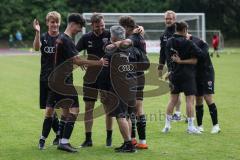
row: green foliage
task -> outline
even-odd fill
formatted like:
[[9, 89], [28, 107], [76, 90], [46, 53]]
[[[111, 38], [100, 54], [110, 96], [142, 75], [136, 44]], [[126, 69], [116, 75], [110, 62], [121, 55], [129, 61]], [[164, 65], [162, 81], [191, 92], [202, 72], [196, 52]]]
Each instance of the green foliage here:
[[206, 15], [206, 21], [207, 29], [220, 29], [224, 34], [225, 38], [239, 38], [240, 36], [240, 16], [238, 16], [240, 5], [240, 0], [217, 0], [219, 1], [211, 0], [142, 0], [100, 0], [44, 0], [2, 0], [0, 6], [1, 9], [0, 12], [1, 19], [0, 24], [0, 38], [7, 38], [10, 33], [15, 33], [19, 29], [23, 34], [24, 39], [33, 39], [34, 33], [31, 25], [34, 18], [37, 17], [41, 24], [43, 31], [46, 31], [45, 22], [45, 18], [46, 14], [50, 11], [55, 10], [61, 13], [63, 19], [62, 24], [61, 31], [66, 25], [66, 17], [69, 12], [81, 12], [79, 13], [88, 12], [134, 12], [138, 13], [159, 12], [163, 12], [168, 9], [171, 9], [177, 12], [204, 12]]

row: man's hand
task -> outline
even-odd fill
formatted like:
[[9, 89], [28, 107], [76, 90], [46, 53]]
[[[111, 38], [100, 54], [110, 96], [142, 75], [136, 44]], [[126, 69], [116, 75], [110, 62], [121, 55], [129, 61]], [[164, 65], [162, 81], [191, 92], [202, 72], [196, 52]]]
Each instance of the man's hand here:
[[168, 72], [165, 77], [165, 80], [169, 80], [169, 75], [170, 77], [171, 72]]
[[174, 56], [171, 56], [172, 61], [178, 63], [178, 64], [182, 62], [181, 61], [180, 57], [176, 54], [172, 55]]
[[137, 33], [142, 35], [143, 37], [145, 33], [144, 30], [143, 26], [139, 26], [133, 30], [133, 33]]
[[107, 53], [113, 53], [115, 50], [116, 52], [117, 46], [116, 44], [110, 44], [106, 46], [104, 51]]
[[40, 28], [39, 21], [36, 19], [34, 19], [33, 23], [33, 27], [36, 32], [40, 32]]
[[79, 67], [83, 70], [81, 71], [86, 71], [87, 67], [88, 66], [82, 65], [84, 66], [81, 66]]
[[187, 33], [186, 37], [189, 41], [192, 35], [188, 33]]
[[162, 80], [163, 74], [164, 65], [163, 64], [159, 64], [157, 70], [158, 70], [158, 74], [159, 78], [161, 78]]
[[99, 61], [101, 65], [107, 67], [109, 63], [108, 64], [108, 59], [104, 58], [101, 58]]
[[162, 80], [163, 74], [163, 70], [159, 69], [158, 70], [158, 74], [159, 78], [161, 78]]

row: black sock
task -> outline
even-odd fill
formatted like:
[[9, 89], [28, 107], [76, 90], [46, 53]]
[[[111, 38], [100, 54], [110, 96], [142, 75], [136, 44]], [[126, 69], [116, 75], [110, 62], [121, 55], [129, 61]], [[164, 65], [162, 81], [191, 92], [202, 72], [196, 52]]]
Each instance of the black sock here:
[[74, 126], [75, 122], [71, 121], [67, 121], [69, 122], [66, 122], [65, 127], [63, 134], [63, 138], [68, 139], [70, 139]]
[[140, 141], [141, 140], [145, 140], [146, 138], [146, 120], [145, 115], [140, 115], [142, 116], [137, 117], [137, 129]]
[[87, 132], [85, 133], [86, 139], [86, 141], [92, 141], [92, 132]]
[[62, 115], [59, 123], [58, 134], [60, 139], [61, 138], [63, 137], [63, 133], [66, 122], [66, 118], [63, 116]]
[[53, 120], [53, 118], [51, 117], [45, 117], [43, 124], [42, 131], [42, 136], [46, 138], [47, 138], [50, 132]]
[[214, 125], [218, 124], [218, 117], [217, 112], [217, 108], [215, 104], [215, 103], [210, 104], [212, 105], [208, 105], [210, 114], [211, 116], [213, 126]]
[[66, 121], [65, 127], [63, 133], [63, 138], [68, 139], [70, 139], [74, 126], [76, 118], [76, 116], [74, 114], [70, 113], [68, 118], [67, 119], [67, 123]]
[[52, 128], [54, 131], [56, 135], [56, 137], [59, 137], [58, 131], [59, 129], [59, 121], [56, 113], [55, 111], [53, 118]]
[[131, 114], [130, 117], [131, 122], [132, 124], [131, 137], [131, 138], [135, 138], [136, 136], [136, 115], [135, 114]]
[[107, 130], [107, 139], [112, 139], [112, 130]]
[[201, 126], [202, 124], [203, 115], [204, 111], [203, 105], [197, 105], [195, 106], [196, 108], [196, 117], [198, 126]]

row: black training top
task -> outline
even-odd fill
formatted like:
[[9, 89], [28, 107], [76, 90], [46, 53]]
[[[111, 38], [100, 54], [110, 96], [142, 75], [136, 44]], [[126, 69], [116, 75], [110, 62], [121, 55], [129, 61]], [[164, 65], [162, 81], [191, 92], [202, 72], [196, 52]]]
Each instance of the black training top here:
[[57, 39], [59, 35], [54, 37], [50, 36], [47, 32], [45, 33], [43, 33], [40, 38], [41, 46], [40, 51], [41, 49], [41, 66], [40, 77], [40, 81], [47, 81], [48, 79], [48, 77], [53, 70], [54, 66], [54, 59], [56, 48], [55, 50], [56, 39]]
[[[137, 48], [141, 53], [146, 55], [147, 54], [146, 49], [146, 44], [145, 40], [140, 34], [136, 33], [135, 33], [131, 35], [127, 38], [130, 39], [133, 43], [133, 47]], [[136, 73], [139, 75], [141, 75], [145, 72], [141, 71]]]
[[110, 38], [110, 32], [107, 30], [105, 30], [101, 35], [97, 36], [92, 32], [92, 31], [85, 34], [81, 37], [76, 46], [76, 47], [79, 52], [83, 50], [87, 50], [88, 58], [89, 59], [96, 59], [89, 56], [89, 55], [93, 55], [99, 57], [97, 58], [102, 58], [104, 55], [105, 54], [103, 48], [104, 45], [109, 42]]
[[66, 66], [61, 68], [62, 69], [60, 73], [64, 74], [68, 72], [69, 73], [69, 77], [66, 80], [67, 83], [72, 83], [73, 81], [72, 75], [73, 67], [73, 63], [71, 59], [73, 57], [77, 55], [78, 55], [78, 51], [75, 46], [73, 39], [66, 34], [64, 33], [60, 35], [56, 42], [56, 46], [55, 63], [55, 69], [59, 68], [60, 65]]
[[205, 42], [197, 37], [193, 36], [192, 37], [191, 35], [190, 40], [193, 42], [199, 47], [206, 56], [204, 57], [202, 57], [198, 58], [198, 62], [196, 67], [197, 71], [196, 76], [200, 78], [205, 78], [211, 76], [213, 76], [214, 72], [214, 70], [211, 59], [209, 53], [209, 45]]
[[167, 42], [169, 39], [170, 38], [172, 37], [175, 32], [175, 25], [173, 25], [171, 26], [166, 28], [164, 32], [161, 34], [160, 39], [160, 48], [161, 46], [160, 51], [159, 64], [163, 64], [164, 65], [166, 61], [166, 57], [165, 50]]
[[[113, 89], [114, 81], [117, 86], [119, 82], [119, 85], [123, 84], [127, 85], [132, 85], [133, 82], [129, 79], [135, 79], [136, 77], [136, 67], [133, 62], [138, 62], [142, 60], [143, 58], [142, 52], [138, 52], [140, 51], [136, 48], [134, 47], [129, 47], [129, 48], [123, 50], [117, 49], [116, 51], [112, 52], [107, 52], [104, 57], [108, 59], [109, 61], [109, 66], [107, 67], [103, 67], [103, 68], [99, 76], [100, 88], [104, 90], [111, 90]], [[114, 62], [112, 58], [112, 57], [114, 57]]]
[[172, 78], [175, 79], [186, 79], [193, 78], [195, 75], [195, 65], [187, 64], [178, 64], [172, 61], [171, 58], [172, 55], [177, 54], [180, 58], [182, 60], [190, 59], [194, 57], [199, 57], [204, 56], [204, 55], [199, 47], [198, 47], [191, 41], [186, 39], [186, 37], [181, 35], [174, 34], [172, 38], [171, 38], [167, 41], [166, 50], [166, 54], [168, 69], [171, 73]]
[[147, 54], [146, 49], [146, 44], [145, 40], [140, 34], [136, 33], [135, 33], [131, 35], [127, 38], [129, 39], [133, 42], [133, 46], [138, 49], [140, 50], [138, 51], [145, 53], [143, 54]]

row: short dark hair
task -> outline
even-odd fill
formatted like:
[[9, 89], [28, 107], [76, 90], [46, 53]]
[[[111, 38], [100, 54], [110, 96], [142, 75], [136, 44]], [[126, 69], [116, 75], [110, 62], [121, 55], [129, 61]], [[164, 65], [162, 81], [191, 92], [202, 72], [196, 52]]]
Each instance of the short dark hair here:
[[73, 22], [82, 25], [80, 26], [85, 26], [86, 21], [85, 20], [82, 16], [81, 14], [77, 13], [71, 13], [68, 17], [68, 23], [69, 23]]
[[93, 13], [93, 15], [92, 15], [90, 20], [92, 24], [93, 23], [99, 23], [103, 18], [104, 20], [104, 16], [102, 14], [98, 13]]
[[119, 20], [119, 24], [124, 27], [135, 28], [136, 26], [135, 20], [130, 16], [121, 16]]
[[184, 21], [179, 21], [181, 22], [177, 22], [175, 23], [176, 29], [176, 31], [179, 32], [184, 31], [184, 29], [188, 29], [188, 24]]

